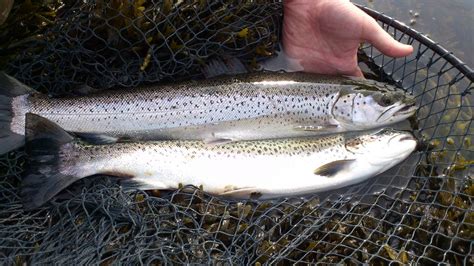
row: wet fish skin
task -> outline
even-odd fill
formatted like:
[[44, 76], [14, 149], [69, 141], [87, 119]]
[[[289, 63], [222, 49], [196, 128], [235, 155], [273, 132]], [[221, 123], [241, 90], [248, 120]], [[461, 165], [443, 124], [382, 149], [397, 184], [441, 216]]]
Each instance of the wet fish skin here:
[[391, 130], [384, 130], [370, 134], [362, 133], [350, 138], [345, 133], [321, 137], [315, 137], [235, 142], [224, 145], [207, 145], [201, 141], [183, 140], [175, 140], [151, 142], [116, 143], [107, 145], [92, 145], [77, 141], [56, 125], [40, 117], [28, 113], [27, 132], [27, 150], [29, 159], [28, 171], [23, 179], [22, 191], [26, 208], [33, 208], [42, 204], [73, 182], [84, 177], [99, 174], [121, 177], [124, 189], [175, 189], [182, 185], [202, 186], [204, 190], [212, 194], [235, 198], [248, 198], [257, 196], [263, 199], [283, 196], [303, 194], [332, 189], [357, 183], [383, 172], [404, 160], [415, 149], [416, 141], [410, 133]]
[[[55, 122], [68, 131], [100, 136], [109, 136], [113, 139], [146, 140], [169, 139], [180, 139], [203, 140], [207, 142], [250, 140], [308, 136], [373, 128], [398, 122], [412, 115], [416, 110], [414, 99], [402, 91], [388, 85], [371, 81], [303, 73], [253, 73], [248, 74], [168, 85], [144, 87], [125, 91], [106, 91], [85, 96], [56, 98], [49, 98], [45, 95], [25, 91], [8, 96], [4, 104], [11, 109], [11, 117], [8, 113], [4, 129], [10, 130], [2, 135], [16, 134], [16, 138], [24, 134], [24, 117], [27, 112], [38, 114]], [[4, 85], [0, 78], [0, 96], [3, 88], [13, 85]], [[7, 152], [0, 147], [0, 153]]]

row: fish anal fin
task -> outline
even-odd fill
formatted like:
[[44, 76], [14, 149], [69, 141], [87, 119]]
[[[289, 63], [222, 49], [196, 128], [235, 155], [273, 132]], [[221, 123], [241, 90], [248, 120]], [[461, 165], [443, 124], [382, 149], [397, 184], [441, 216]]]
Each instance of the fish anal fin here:
[[122, 172], [118, 171], [104, 171], [97, 174], [111, 176], [120, 178], [129, 179], [134, 178], [134, 175], [131, 173]]
[[[169, 190], [172, 189], [164, 184], [144, 182], [142, 179], [133, 177], [134, 178], [120, 178], [119, 176], [120, 180], [119, 183], [123, 190], [125, 191], [142, 190], [146, 191], [147, 190]], [[117, 177], [117, 175], [114, 176]]]
[[335, 176], [342, 171], [346, 171], [355, 160], [354, 159], [350, 159], [348, 160], [339, 160], [328, 163], [321, 166], [316, 169], [315, 168], [314, 174], [331, 178]]
[[119, 141], [119, 138], [103, 134], [93, 133], [89, 133], [75, 132], [74, 134], [83, 140], [91, 144], [103, 145], [106, 144], [111, 144], [115, 143]]
[[234, 141], [235, 140], [224, 138], [213, 138], [211, 139], [205, 139], [203, 140], [206, 145], [214, 146], [215, 145], [222, 145], [230, 143]]

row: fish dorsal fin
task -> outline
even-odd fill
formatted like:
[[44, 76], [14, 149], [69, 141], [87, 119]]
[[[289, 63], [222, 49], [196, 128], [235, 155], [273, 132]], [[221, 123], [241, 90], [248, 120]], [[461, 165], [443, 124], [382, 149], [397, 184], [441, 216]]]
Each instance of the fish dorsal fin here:
[[349, 168], [351, 164], [355, 161], [354, 159], [350, 159], [348, 160], [339, 160], [328, 163], [321, 166], [316, 169], [315, 168], [314, 174], [331, 178], [335, 176], [340, 172], [345, 170]]

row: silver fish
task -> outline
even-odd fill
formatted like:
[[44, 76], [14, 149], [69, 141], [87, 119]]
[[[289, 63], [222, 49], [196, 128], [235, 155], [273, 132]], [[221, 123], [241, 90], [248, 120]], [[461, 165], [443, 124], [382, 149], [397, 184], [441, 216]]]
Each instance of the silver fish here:
[[24, 143], [24, 135], [25, 113], [30, 112], [42, 116], [58, 124], [67, 131], [74, 132], [93, 141], [107, 143], [123, 140], [143, 140], [176, 139], [203, 140], [207, 143], [219, 143], [243, 140], [251, 140], [311, 136], [316, 135], [368, 129], [398, 122], [414, 114], [416, 108], [414, 98], [389, 85], [372, 81], [303, 73], [253, 73], [177, 84], [145, 87], [125, 91], [103, 92], [85, 96], [56, 98], [52, 98], [33, 92], [20, 82], [4, 74], [0, 76], [0, 154], [20, 146]]
[[41, 205], [63, 189], [75, 181], [91, 175], [101, 174], [122, 177], [123, 188], [144, 189], [174, 189], [182, 185], [202, 186], [204, 190], [213, 194], [235, 198], [243, 198], [258, 197], [263, 199], [291, 195], [303, 194], [332, 189], [357, 183], [383, 172], [404, 160], [415, 149], [417, 142], [410, 133], [386, 129], [373, 133], [360, 133], [353, 137], [349, 137], [344, 134], [336, 134], [324, 137], [314, 137], [234, 142], [223, 145], [206, 145], [202, 141], [182, 140], [118, 143], [103, 145], [92, 145], [79, 142], [54, 123], [33, 114], [27, 114], [27, 151], [29, 160], [26, 174], [23, 179], [22, 190], [25, 208], [30, 209]]

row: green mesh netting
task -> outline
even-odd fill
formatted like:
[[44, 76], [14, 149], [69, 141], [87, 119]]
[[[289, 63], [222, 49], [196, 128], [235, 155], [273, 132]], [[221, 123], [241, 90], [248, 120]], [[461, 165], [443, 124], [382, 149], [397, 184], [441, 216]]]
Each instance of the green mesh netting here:
[[[280, 264], [306, 262], [333, 263], [337, 262], [383, 264], [416, 262], [429, 263], [472, 264], [474, 232], [473, 135], [473, 72], [448, 52], [422, 35], [395, 21], [366, 8], [394, 38], [415, 47], [414, 55], [397, 59], [382, 55], [368, 44], [360, 50], [361, 65], [371, 77], [398, 85], [415, 95], [419, 106], [414, 125], [417, 136], [428, 144], [400, 165], [379, 176], [357, 185], [305, 198], [296, 197], [264, 202], [254, 201], [229, 202], [208, 195], [190, 186], [173, 192], [146, 192], [124, 193], [113, 180], [99, 177], [79, 181], [44, 207], [34, 212], [23, 212], [18, 193], [19, 180], [23, 169], [24, 155], [21, 150], [2, 156], [0, 160], [0, 261], [7, 264], [38, 263], [70, 264], [75, 263], [141, 263], [145, 264], [198, 263]], [[48, 25], [29, 28], [35, 37], [21, 43], [3, 34], [14, 46], [3, 46], [0, 55], [7, 59], [7, 70], [22, 81], [53, 94], [67, 92], [85, 84], [95, 87], [130, 87], [147, 82], [181, 78], [200, 77], [200, 65], [212, 56], [234, 55], [251, 65], [273, 52], [278, 39], [281, 20], [281, 3], [250, 1], [133, 1], [116, 1], [105, 4], [101, 1], [84, 1], [72, 4], [65, 2], [51, 8], [58, 8]], [[32, 6], [42, 11], [49, 12], [46, 6]], [[19, 11], [17, 2], [12, 14]], [[19, 34], [28, 34], [18, 29]]]

